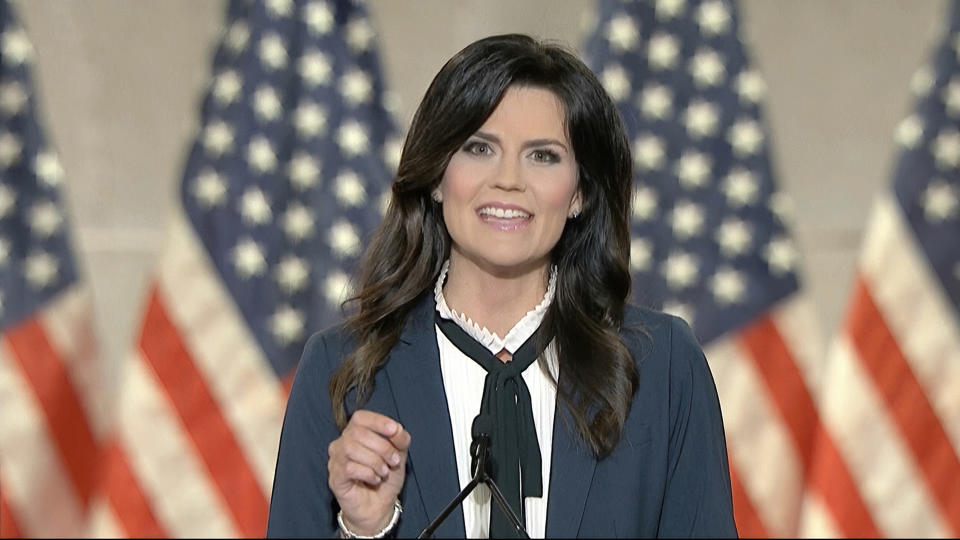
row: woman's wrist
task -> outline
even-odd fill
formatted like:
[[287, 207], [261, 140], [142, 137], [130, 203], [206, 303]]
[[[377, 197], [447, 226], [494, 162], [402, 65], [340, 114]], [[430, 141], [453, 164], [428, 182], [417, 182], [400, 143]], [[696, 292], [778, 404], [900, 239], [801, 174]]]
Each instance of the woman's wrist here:
[[391, 532], [396, 526], [402, 511], [402, 507], [398, 499], [393, 504], [390, 515], [382, 521], [383, 525], [372, 534], [368, 535], [358, 532], [356, 527], [351, 524], [344, 518], [342, 510], [338, 513], [337, 518], [340, 534], [342, 538], [383, 538]]

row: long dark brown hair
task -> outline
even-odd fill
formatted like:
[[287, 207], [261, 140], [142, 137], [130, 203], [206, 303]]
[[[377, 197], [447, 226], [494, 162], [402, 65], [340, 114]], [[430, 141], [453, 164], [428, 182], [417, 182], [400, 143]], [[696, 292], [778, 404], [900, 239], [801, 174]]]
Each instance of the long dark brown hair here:
[[631, 285], [629, 270], [629, 210], [632, 176], [629, 147], [619, 114], [592, 72], [573, 54], [558, 45], [541, 42], [521, 34], [493, 36], [473, 42], [448, 61], [432, 81], [416, 113], [406, 137], [389, 207], [365, 254], [361, 270], [358, 294], [346, 303], [354, 308], [345, 325], [356, 346], [330, 380], [330, 389], [336, 423], [342, 428], [347, 424], [346, 395], [356, 389], [358, 407], [369, 397], [376, 371], [385, 364], [388, 354], [399, 338], [407, 316], [421, 294], [431, 290], [451, 249], [440, 206], [431, 200], [431, 191], [440, 183], [451, 156], [490, 116], [510, 86], [530, 86], [551, 90], [565, 106], [565, 125], [577, 160], [582, 207], [580, 217], [569, 220], [550, 257], [557, 268], [556, 293], [542, 323], [555, 338], [560, 369], [559, 396], [570, 412], [577, 432], [599, 458], [608, 454], [617, 443], [639, 380], [634, 360], [620, 336], [624, 307]]

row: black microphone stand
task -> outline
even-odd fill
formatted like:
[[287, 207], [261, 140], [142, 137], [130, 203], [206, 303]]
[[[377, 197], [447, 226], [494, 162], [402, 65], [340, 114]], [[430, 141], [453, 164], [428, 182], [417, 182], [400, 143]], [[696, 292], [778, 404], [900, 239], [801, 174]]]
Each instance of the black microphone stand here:
[[490, 438], [489, 431], [489, 417], [481, 415], [474, 419], [473, 428], [473, 441], [471, 445], [471, 453], [472, 461], [475, 465], [473, 478], [443, 510], [420, 534], [417, 538], [431, 538], [435, 530], [454, 509], [477, 487], [481, 484], [486, 484], [490, 490], [492, 498], [509, 519], [521, 538], [530, 538], [519, 518], [513, 510], [494, 481], [489, 475], [487, 469], [487, 459]]

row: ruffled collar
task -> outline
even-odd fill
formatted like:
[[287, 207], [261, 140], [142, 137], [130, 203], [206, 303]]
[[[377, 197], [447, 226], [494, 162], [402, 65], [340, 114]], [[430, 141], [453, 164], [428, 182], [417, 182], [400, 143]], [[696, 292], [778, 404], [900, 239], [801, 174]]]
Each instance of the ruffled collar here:
[[541, 302], [533, 309], [525, 314], [507, 333], [503, 338], [483, 327], [482, 328], [464, 313], [458, 313], [447, 305], [443, 295], [443, 289], [449, 268], [449, 259], [443, 265], [435, 286], [434, 293], [437, 310], [443, 318], [453, 320], [471, 336], [494, 354], [498, 353], [505, 348], [512, 355], [539, 327], [549, 306], [554, 298], [557, 272], [556, 266], [551, 266], [547, 289]]

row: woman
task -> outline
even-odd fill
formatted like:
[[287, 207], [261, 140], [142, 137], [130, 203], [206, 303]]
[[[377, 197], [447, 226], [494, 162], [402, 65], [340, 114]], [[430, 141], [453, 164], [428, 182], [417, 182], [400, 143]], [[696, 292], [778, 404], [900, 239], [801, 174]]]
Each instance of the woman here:
[[[521, 35], [503, 35], [474, 42], [448, 61], [431, 83], [408, 131], [389, 209], [366, 254], [355, 310], [344, 326], [314, 336], [307, 345], [291, 390], [281, 439], [268, 526], [269, 536], [416, 537], [474, 476], [475, 435], [490, 435], [491, 477], [531, 537], [735, 536], [724, 436], [716, 390], [707, 363], [689, 328], [678, 318], [628, 305], [629, 205], [632, 183], [630, 150], [617, 111], [590, 70], [571, 53]], [[438, 525], [437, 537], [501, 537], [516, 534], [509, 518], [481, 486]]]

